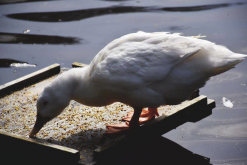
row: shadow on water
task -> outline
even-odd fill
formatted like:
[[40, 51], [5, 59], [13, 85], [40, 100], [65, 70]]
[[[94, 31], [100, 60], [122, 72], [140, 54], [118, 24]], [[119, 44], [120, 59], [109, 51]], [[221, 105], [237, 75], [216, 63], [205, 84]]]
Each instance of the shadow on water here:
[[126, 153], [124, 156], [118, 155], [120, 153], [115, 153], [109, 157], [97, 162], [97, 165], [106, 164], [110, 164], [127, 165], [125, 164], [132, 165], [151, 165], [149, 164], [162, 165], [166, 164], [173, 165], [180, 165], [184, 163], [182, 162], [186, 162], [186, 164], [195, 165], [212, 165], [209, 163], [210, 159], [193, 153], [190, 151], [182, 147], [176, 143], [163, 137], [155, 137], [157, 138], [147, 139], [140, 139], [141, 143], [139, 143], [139, 145], [134, 144], [131, 146], [127, 146], [126, 149], [125, 153]]
[[[19, 3], [33, 2], [44, 1], [46, 1], [44, 0], [0, 0], [0, 5], [10, 4]], [[45, 0], [47, 1], [49, 1], [49, 0]]]
[[[53, 0], [0, 0], [0, 5], [10, 4], [21, 3], [33, 2], [48, 1], [55, 1]], [[102, 0], [105, 1], [130, 1], [128, 0]]]
[[131, 1], [129, 0], [101, 0], [104, 1]]
[[[84, 164], [88, 164], [103, 165], [107, 164], [118, 165], [148, 165], [152, 164], [159, 165], [167, 164], [172, 165], [180, 165], [184, 163], [192, 165], [212, 165], [210, 162], [210, 158], [205, 157], [194, 153], [188, 150], [176, 143], [168, 139], [161, 136], [153, 136], [151, 137], [145, 137], [138, 139], [138, 142], [129, 143], [129, 144], [122, 147], [116, 152], [111, 152], [108, 154], [104, 154], [104, 156], [95, 160], [92, 160], [93, 155], [91, 155], [89, 159], [89, 155], [82, 152], [80, 153], [81, 157], [87, 158], [84, 161], [80, 160], [79, 163]], [[89, 145], [89, 148], [96, 148], [92, 144], [95, 139], [92, 141], [88, 138], [87, 141], [81, 140], [72, 144], [72, 146], [64, 145], [71, 148], [79, 149], [75, 146], [81, 145], [79, 146], [85, 146]], [[63, 139], [62, 142], [63, 143], [70, 139], [77, 139], [81, 137], [86, 134], [90, 134], [93, 130], [88, 130], [86, 131], [77, 133], [72, 135], [67, 138]], [[103, 136], [104, 137], [100, 138], [98, 144], [104, 142], [107, 137]], [[53, 143], [61, 143], [53, 139]], [[78, 150], [82, 151], [83, 147]], [[78, 164], [77, 162], [73, 164]]]
[[[209, 158], [196, 154], [182, 147], [176, 143], [170, 140], [160, 136], [161, 137], [146, 138], [142, 138], [137, 142], [139, 144], [133, 143], [118, 151], [110, 154], [100, 159], [87, 162], [78, 161], [78, 159], [68, 159], [68, 156], [64, 158], [59, 156], [57, 152], [51, 153], [51, 150], [42, 148], [42, 145], [31, 145], [34, 143], [22, 143], [18, 142], [14, 139], [9, 139], [17, 143], [12, 145], [17, 145], [23, 147], [15, 150], [16, 152], [11, 151], [10, 149], [5, 152], [6, 156], [1, 159], [1, 162], [9, 162], [6, 164], [44, 164], [48, 165], [52, 164], [66, 165], [70, 164], [71, 165], [88, 164], [103, 165], [107, 164], [116, 165], [153, 165], [165, 165], [163, 164], [176, 165], [186, 164], [193, 165], [212, 165]], [[23, 152], [19, 152], [24, 149], [24, 144], [28, 145], [29, 150]], [[3, 143], [2, 147], [10, 148], [8, 143]], [[84, 145], [84, 141], [80, 141], [80, 145]], [[79, 135], [75, 134], [74, 137]], [[87, 131], [83, 132], [87, 134]], [[6, 154], [11, 153], [13, 154]], [[42, 154], [42, 156], [39, 155]]]
[[190, 28], [191, 27], [179, 26], [170, 26], [169, 29], [171, 31], [182, 31], [182, 30]]
[[200, 11], [214, 9], [236, 5], [242, 5], [245, 3], [223, 3], [225, 4], [204, 5], [197, 6], [175, 7], [145, 7], [123, 6], [114, 6], [102, 8], [98, 8], [88, 9], [70, 11], [54, 12], [43, 12], [35, 13], [37, 12], [27, 13], [22, 13], [12, 14], [6, 15], [7, 17], [16, 19], [32, 21], [45, 22], [64, 22], [80, 20], [89, 18], [99, 16], [110, 14], [130, 13], [141, 12], [160, 12], [164, 11], [173, 12], [185, 12]]
[[20, 61], [12, 59], [0, 59], [0, 68], [5, 68], [10, 67], [10, 64], [15, 63], [28, 63], [26, 62]]
[[0, 32], [0, 43], [3, 44], [15, 44], [19, 43], [26, 44], [67, 44], [69, 45], [74, 44], [78, 44], [82, 42], [84, 40], [79, 38], [73, 37], [65, 37], [59, 36], [41, 35], [28, 34], [10, 33], [4, 33]]

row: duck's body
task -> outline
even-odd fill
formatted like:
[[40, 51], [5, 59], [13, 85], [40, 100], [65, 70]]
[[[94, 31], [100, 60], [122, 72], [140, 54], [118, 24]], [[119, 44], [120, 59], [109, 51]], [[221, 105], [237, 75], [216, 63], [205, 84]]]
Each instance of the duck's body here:
[[[155, 107], [166, 104], [177, 104], [187, 99], [194, 91], [203, 86], [210, 77], [221, 73], [230, 69], [236, 64], [243, 60], [244, 55], [237, 55], [226, 48], [215, 44], [208, 41], [191, 37], [185, 37], [177, 34], [159, 33], [149, 33], [140, 32], [129, 34], [115, 40], [110, 43], [98, 53], [91, 63], [89, 67], [82, 69], [72, 70], [70, 74], [75, 74], [75, 72], [85, 72], [79, 74], [81, 79], [76, 81], [81, 82], [86, 80], [90, 92], [84, 93], [97, 92], [93, 96], [91, 106], [101, 106], [106, 105], [112, 102], [119, 101], [134, 106], [151, 107]], [[79, 91], [85, 91], [84, 86]], [[80, 98], [80, 92], [76, 95]], [[85, 99], [83, 97], [82, 103]]]
[[[208, 41], [191, 37], [185, 37], [178, 34], [171, 34], [163, 32], [157, 33], [151, 33], [139, 32], [126, 35], [113, 41], [100, 51], [93, 60], [88, 67], [77, 69], [73, 69], [57, 77], [55, 81], [46, 88], [40, 98], [42, 101], [42, 95], [49, 93], [52, 88], [57, 90], [65, 92], [68, 100], [75, 100], [83, 104], [91, 106], [104, 106], [117, 101], [122, 102], [136, 108], [150, 107], [155, 108], [161, 105], [165, 105], [178, 104], [185, 100], [196, 90], [205, 85], [206, 81], [211, 77], [226, 71], [232, 68], [238, 63], [244, 60], [245, 55], [235, 54], [225, 47], [212, 43]], [[43, 116], [49, 116], [51, 112], [47, 110], [41, 110], [39, 113]]]

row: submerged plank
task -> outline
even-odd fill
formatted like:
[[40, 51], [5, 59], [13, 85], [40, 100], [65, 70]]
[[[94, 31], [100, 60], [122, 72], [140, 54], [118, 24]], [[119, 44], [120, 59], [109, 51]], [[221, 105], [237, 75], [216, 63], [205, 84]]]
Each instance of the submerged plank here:
[[79, 67], [84, 67], [89, 65], [81, 63], [75, 62], [73, 63], [72, 64], [73, 69], [74, 68]]
[[60, 71], [60, 65], [58, 64], [54, 64], [50, 66], [49, 66], [37, 71], [22, 77], [12, 81], [0, 86], [0, 98], [5, 96], [17, 90], [21, 89], [37, 82], [44, 79], [59, 73]]

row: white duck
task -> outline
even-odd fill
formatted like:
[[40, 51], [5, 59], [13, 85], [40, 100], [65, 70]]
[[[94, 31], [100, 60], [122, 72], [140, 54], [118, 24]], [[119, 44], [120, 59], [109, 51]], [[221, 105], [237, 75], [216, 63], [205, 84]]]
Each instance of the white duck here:
[[44, 124], [58, 115], [67, 107], [72, 99], [88, 106], [104, 106], [118, 101], [129, 105], [134, 108], [134, 114], [129, 124], [129, 130], [139, 126], [139, 117], [144, 107], [149, 107], [149, 114], [148, 120], [157, 115], [157, 107], [166, 104], [170, 105], [174, 104], [178, 104], [187, 99], [196, 90], [204, 86], [207, 80], [211, 77], [224, 72], [232, 68], [237, 64], [244, 60], [245, 55], [234, 53], [225, 47], [215, 44], [211, 42], [193, 37], [185, 37], [178, 34], [171, 34], [164, 32], [148, 33], [142, 32], [138, 32], [123, 36], [111, 42], [98, 53], [90, 64], [90, 65], [84, 68], [80, 68], [72, 69], [56, 77], [52, 83], [48, 85], [40, 95], [37, 101], [37, 117], [35, 125], [30, 134], [31, 137], [38, 133]]

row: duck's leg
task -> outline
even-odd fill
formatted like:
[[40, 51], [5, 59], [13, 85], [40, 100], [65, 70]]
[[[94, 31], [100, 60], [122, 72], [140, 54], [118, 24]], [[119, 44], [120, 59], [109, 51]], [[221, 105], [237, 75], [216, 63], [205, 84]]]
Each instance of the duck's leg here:
[[142, 110], [142, 108], [136, 107], [138, 108], [134, 108], [134, 113], [129, 123], [125, 122], [119, 124], [111, 125], [107, 125], [108, 130], [107, 130], [106, 134], [113, 134], [123, 132], [129, 131], [133, 131], [137, 128], [139, 127], [139, 118], [141, 114]]
[[[135, 112], [131, 111], [129, 112], [128, 112], [126, 117], [122, 118], [122, 120], [129, 121], [130, 121], [134, 113]], [[141, 113], [140, 117], [148, 117], [149, 115], [149, 111], [144, 109], [143, 109]]]
[[139, 120], [142, 110], [142, 108], [134, 108], [134, 113], [129, 123], [129, 129], [132, 130], [133, 130], [139, 127]]
[[141, 124], [146, 122], [154, 118], [156, 117], [154, 116], [159, 116], [158, 110], [157, 106], [156, 108], [148, 108], [149, 113], [148, 117], [141, 117], [139, 120], [139, 121]]
[[[143, 109], [139, 119], [139, 123], [142, 124], [152, 119], [156, 116], [159, 116], [159, 114], [157, 110], [157, 108], [148, 108], [148, 111], [144, 110]], [[127, 117], [123, 118], [123, 120], [128, 121], [130, 121], [133, 115], [133, 112], [129, 112]]]

